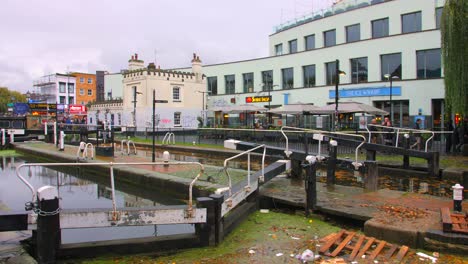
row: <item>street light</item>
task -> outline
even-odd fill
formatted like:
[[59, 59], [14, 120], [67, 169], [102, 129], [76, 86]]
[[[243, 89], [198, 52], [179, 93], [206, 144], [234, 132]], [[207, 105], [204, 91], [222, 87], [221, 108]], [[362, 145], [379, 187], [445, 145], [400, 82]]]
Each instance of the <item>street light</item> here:
[[206, 91], [200, 91], [198, 90], [195, 92], [202, 93], [203, 97], [202, 98], [202, 118], [204, 120], [202, 120], [204, 128], [206, 125], [206, 111], [205, 98], [205, 94], [210, 93]]
[[394, 122], [393, 110], [392, 93], [393, 95], [392, 86], [392, 80], [395, 79], [399, 79], [399, 76], [397, 75], [385, 74], [384, 77], [389, 80], [390, 84], [390, 115], [392, 126]]
[[[270, 94], [271, 90], [273, 90], [274, 87], [279, 87], [279, 85], [272, 85], [271, 87], [267, 86], [267, 83], [261, 83], [262, 87], [266, 87], [266, 88], [268, 92], [268, 99], [269, 97], [268, 104], [268, 111], [272, 110], [271, 109], [271, 104], [272, 98]], [[268, 113], [268, 121], [267, 128], [272, 123], [271, 120], [271, 113]], [[258, 93], [264, 92], [264, 90], [263, 90]]]
[[339, 95], [338, 88], [340, 77], [346, 75], [346, 73], [345, 72], [340, 70], [339, 67], [339, 60], [337, 59], [335, 63], [336, 64], [335, 73], [335, 131], [339, 130], [338, 129], [338, 123], [339, 119], [338, 110], [338, 105]]
[[137, 94], [142, 94], [142, 93], [137, 91], [137, 87], [135, 86], [133, 86], [133, 102], [132, 100], [134, 108], [133, 115], [133, 127], [135, 127], [135, 132], [136, 130], [136, 108], [137, 98]]

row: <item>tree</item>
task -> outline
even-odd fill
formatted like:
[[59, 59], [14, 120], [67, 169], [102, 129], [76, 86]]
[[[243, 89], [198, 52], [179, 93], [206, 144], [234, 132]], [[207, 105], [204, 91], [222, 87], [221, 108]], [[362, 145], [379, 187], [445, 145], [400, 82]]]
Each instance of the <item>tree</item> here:
[[444, 68], [445, 95], [446, 105], [452, 113], [460, 113], [467, 117], [468, 113], [468, 49], [466, 45], [468, 42], [468, 0], [446, 0], [441, 19], [442, 57]]
[[22, 102], [26, 102], [26, 96], [16, 91], [11, 91], [6, 87], [0, 87], [0, 113], [6, 113], [8, 112], [8, 108], [7, 104], [9, 103]]

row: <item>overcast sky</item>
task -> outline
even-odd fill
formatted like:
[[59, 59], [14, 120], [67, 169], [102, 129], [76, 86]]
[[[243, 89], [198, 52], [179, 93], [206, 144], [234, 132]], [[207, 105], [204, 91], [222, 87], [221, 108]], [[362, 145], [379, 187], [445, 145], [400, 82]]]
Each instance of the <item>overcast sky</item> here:
[[193, 51], [197, 53], [205, 65], [268, 56], [268, 37], [273, 31], [273, 27], [294, 18], [330, 6], [334, 0], [236, 0], [232, 1], [212, 0], [181, 0], [177, 1], [147, 0], [77, 0], [73, 1], [61, 0], [2, 0], [0, 11], [0, 85], [22, 92], [33, 91], [32, 81], [41, 76], [57, 72], [73, 71], [95, 73], [96, 69], [114, 72], [126, 68], [128, 59], [135, 53], [148, 64], [156, 59], [161, 68], [189, 67]]

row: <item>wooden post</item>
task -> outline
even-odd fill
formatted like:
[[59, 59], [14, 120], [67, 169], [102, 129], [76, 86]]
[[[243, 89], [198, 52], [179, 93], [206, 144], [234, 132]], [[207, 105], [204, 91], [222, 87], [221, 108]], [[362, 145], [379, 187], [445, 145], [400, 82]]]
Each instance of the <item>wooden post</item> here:
[[57, 252], [61, 242], [59, 214], [59, 205], [58, 192], [56, 188], [51, 186], [44, 186], [38, 189], [38, 206], [39, 210], [37, 222], [37, 229], [36, 253], [38, 264], [48, 263], [56, 263]]
[[214, 200], [215, 220], [214, 218], [215, 228], [215, 241], [216, 245], [220, 244], [223, 240], [224, 236], [223, 227], [223, 218], [221, 214], [222, 209], [222, 205], [224, 201], [224, 195], [220, 194], [214, 194], [210, 195], [210, 198]]
[[200, 242], [200, 246], [216, 246], [215, 227], [216, 229], [215, 222], [215, 202], [212, 198], [206, 197], [198, 197], [197, 200], [197, 208], [207, 208], [207, 222], [202, 224], [195, 224], [195, 231]]
[[376, 191], [378, 190], [378, 166], [377, 162], [373, 161], [365, 161], [365, 166], [367, 169], [367, 174], [365, 178], [364, 184], [364, 188], [367, 190]]
[[304, 166], [306, 169], [305, 185], [306, 197], [306, 208], [305, 213], [308, 217], [310, 213], [316, 210], [317, 197], [316, 184], [316, 173], [317, 163], [315, 162], [311, 164], [305, 164]]
[[[408, 169], [409, 167], [409, 155], [405, 154], [407, 155], [403, 155], [403, 167], [404, 169]], [[409, 149], [410, 147], [410, 141], [409, 137], [404, 137], [404, 147], [405, 149]]]
[[429, 152], [431, 153], [431, 156], [428, 160], [428, 170], [429, 176], [434, 177], [438, 177], [439, 175], [439, 158], [440, 160], [439, 152]]
[[291, 162], [291, 176], [292, 178], [296, 178], [300, 179], [302, 177], [303, 173], [303, 169], [301, 165], [301, 161], [299, 160], [292, 159]]
[[334, 185], [335, 183], [335, 174], [337, 158], [337, 146], [330, 145], [329, 157], [327, 167], [327, 182], [326, 180], [327, 185]]
[[376, 152], [375, 150], [371, 150], [367, 149], [366, 152], [366, 160], [368, 160], [375, 161], [376, 159]]

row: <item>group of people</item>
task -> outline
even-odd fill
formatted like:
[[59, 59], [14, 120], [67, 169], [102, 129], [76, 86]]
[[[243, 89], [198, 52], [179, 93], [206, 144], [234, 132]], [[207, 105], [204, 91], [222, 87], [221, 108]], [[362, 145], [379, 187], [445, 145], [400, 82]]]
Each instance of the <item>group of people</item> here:
[[[463, 145], [468, 144], [468, 117], [466, 117], [461, 121], [459, 122], [457, 126], [454, 126], [453, 120], [448, 120], [445, 125], [444, 130], [446, 131], [450, 131], [449, 133], [445, 133], [446, 145], [446, 153], [455, 152], [463, 152]], [[395, 145], [394, 129], [390, 129], [383, 128], [379, 130], [376, 126], [370, 126], [369, 129], [372, 132], [376, 132], [380, 131], [385, 133], [371, 133], [371, 143], [378, 144], [376, 143], [387, 145]], [[411, 144], [409, 149], [414, 149], [421, 150], [423, 143], [423, 138], [422, 133], [414, 130], [420, 130], [422, 129], [422, 119], [417, 118], [414, 124], [413, 129], [410, 134]], [[381, 125], [387, 127], [392, 127], [392, 123], [388, 117], [385, 117]], [[372, 119], [371, 122], [372, 125], [376, 125], [378, 124], [376, 119]]]

